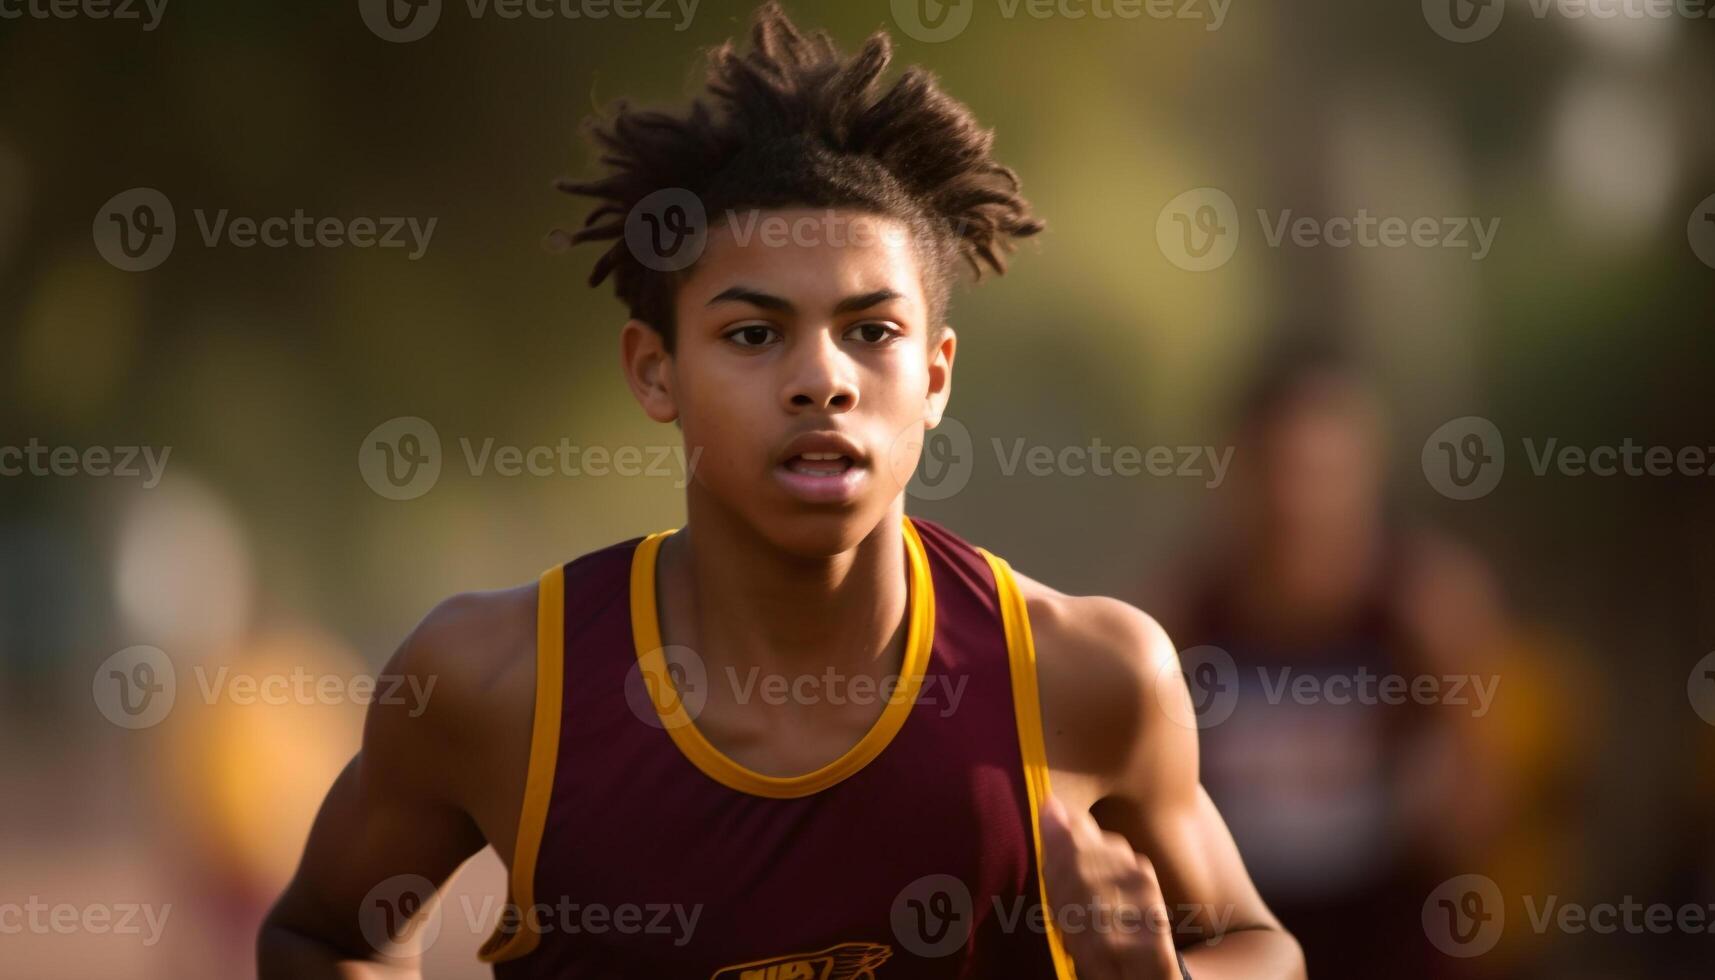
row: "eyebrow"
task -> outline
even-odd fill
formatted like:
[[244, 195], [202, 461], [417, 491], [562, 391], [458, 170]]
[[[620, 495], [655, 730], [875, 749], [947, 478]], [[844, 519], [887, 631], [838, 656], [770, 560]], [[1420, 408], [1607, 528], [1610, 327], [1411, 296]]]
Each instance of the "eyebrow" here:
[[[792, 314], [797, 312], [796, 307], [787, 299], [744, 286], [732, 286], [710, 299], [707, 305], [711, 306], [721, 302], [742, 302], [759, 308]], [[840, 314], [864, 310], [890, 300], [902, 298], [896, 290], [884, 288], [844, 298], [835, 305], [833, 313]]]

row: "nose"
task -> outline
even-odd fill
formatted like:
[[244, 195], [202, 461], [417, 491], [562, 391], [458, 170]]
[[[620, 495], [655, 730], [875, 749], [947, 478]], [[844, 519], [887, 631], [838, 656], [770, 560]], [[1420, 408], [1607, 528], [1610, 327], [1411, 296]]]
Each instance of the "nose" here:
[[855, 367], [851, 359], [827, 331], [817, 331], [803, 338], [788, 360], [788, 380], [783, 389], [783, 400], [788, 411], [794, 413], [809, 410], [837, 413], [850, 412], [858, 403], [858, 394]]

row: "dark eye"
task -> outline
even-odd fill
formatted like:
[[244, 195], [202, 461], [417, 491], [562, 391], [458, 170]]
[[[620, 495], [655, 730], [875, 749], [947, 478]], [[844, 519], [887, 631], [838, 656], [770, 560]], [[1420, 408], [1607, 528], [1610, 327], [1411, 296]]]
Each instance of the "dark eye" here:
[[897, 331], [885, 323], [877, 321], [868, 321], [855, 325], [848, 334], [867, 344], [880, 344], [895, 335]]
[[765, 346], [772, 338], [775, 332], [773, 328], [762, 324], [748, 324], [729, 332], [726, 337], [740, 347], [758, 347]]

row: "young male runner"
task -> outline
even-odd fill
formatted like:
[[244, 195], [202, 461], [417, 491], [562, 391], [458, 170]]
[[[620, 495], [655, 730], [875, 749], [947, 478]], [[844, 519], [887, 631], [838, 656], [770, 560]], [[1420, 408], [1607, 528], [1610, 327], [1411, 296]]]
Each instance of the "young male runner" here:
[[[1113, 598], [1063, 596], [935, 524], [905, 517], [902, 490], [950, 395], [956, 336], [944, 319], [956, 262], [1002, 271], [1011, 239], [1040, 231], [1013, 173], [990, 158], [992, 136], [918, 68], [883, 87], [891, 46], [880, 32], [848, 59], [822, 34], [802, 35], [772, 2], [758, 13], [751, 52], [713, 51], [708, 95], [684, 116], [621, 109], [599, 133], [608, 174], [564, 189], [601, 200], [573, 241], [610, 241], [591, 282], [612, 276], [633, 317], [621, 330], [622, 363], [632, 391], [651, 419], [679, 424], [695, 467], [684, 526], [592, 552], [514, 590], [457, 596], [435, 608], [393, 656], [388, 672], [439, 678], [426, 712], [374, 705], [360, 750], [323, 803], [298, 873], [265, 924], [258, 946], [262, 978], [412, 976], [376, 949], [375, 914], [411, 912], [387, 884], [418, 875], [439, 886], [476, 850], [491, 843], [509, 866], [511, 911], [483, 951], [497, 977], [727, 980], [1005, 978], [1303, 977], [1302, 956], [1251, 886], [1226, 828], [1199, 784], [1196, 733], [1174, 649], [1150, 617]], [[627, 238], [627, 219], [660, 191], [692, 194], [710, 218], [700, 256], [684, 269], [663, 270]]]

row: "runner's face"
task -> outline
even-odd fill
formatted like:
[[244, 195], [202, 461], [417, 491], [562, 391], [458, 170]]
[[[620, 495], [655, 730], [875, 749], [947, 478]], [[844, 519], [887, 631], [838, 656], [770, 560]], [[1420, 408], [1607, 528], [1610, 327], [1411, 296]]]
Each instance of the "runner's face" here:
[[803, 209], [741, 214], [712, 228], [704, 254], [676, 294], [676, 347], [666, 371], [689, 458], [696, 458], [691, 491], [740, 516], [779, 547], [805, 555], [848, 550], [889, 516], [916, 465], [925, 427], [938, 422], [949, 390], [953, 345], [951, 330], [931, 336], [921, 266], [904, 223], [854, 212]]

